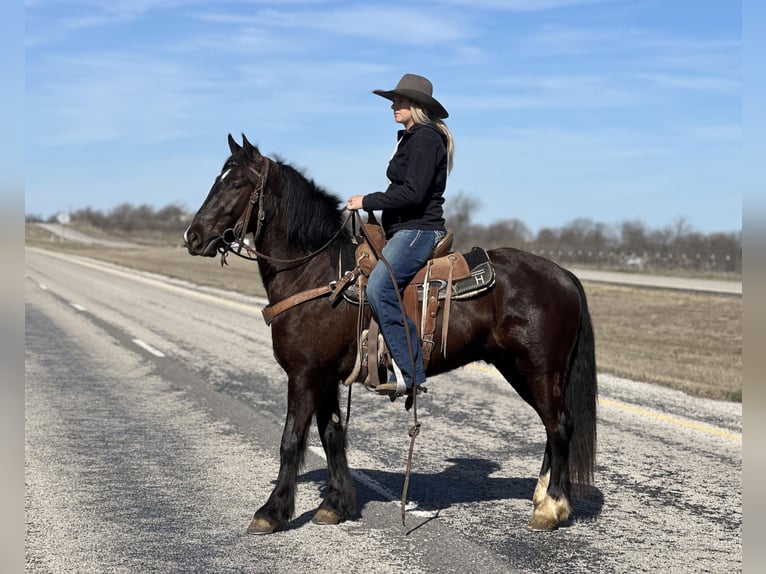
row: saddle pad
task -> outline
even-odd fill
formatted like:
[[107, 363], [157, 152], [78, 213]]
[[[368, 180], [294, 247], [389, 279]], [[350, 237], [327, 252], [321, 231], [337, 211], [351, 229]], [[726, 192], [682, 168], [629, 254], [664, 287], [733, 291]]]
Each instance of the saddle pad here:
[[[463, 254], [470, 271], [470, 277], [453, 282], [451, 296], [452, 300], [466, 299], [477, 295], [491, 288], [495, 281], [495, 274], [494, 267], [486, 251], [479, 247], [473, 247], [471, 251]], [[355, 269], [354, 249], [341, 249], [339, 260], [339, 277], [342, 278], [346, 272]], [[359, 287], [357, 283], [352, 283], [343, 292], [344, 299], [353, 304], [359, 304]], [[431, 280], [432, 284], [439, 283], [439, 300], [444, 300], [446, 296], [447, 282], [443, 280]], [[418, 285], [418, 298], [421, 302], [423, 298], [423, 286]]]

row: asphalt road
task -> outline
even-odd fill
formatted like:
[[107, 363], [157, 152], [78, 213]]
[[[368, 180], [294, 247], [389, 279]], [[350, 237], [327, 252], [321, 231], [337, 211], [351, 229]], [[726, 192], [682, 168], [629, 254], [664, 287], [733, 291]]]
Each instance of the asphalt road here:
[[553, 533], [531, 533], [524, 528], [531, 515], [531, 497], [544, 448], [544, 431], [535, 414], [491, 368], [477, 364], [429, 381], [430, 392], [418, 403], [422, 429], [416, 444], [406, 526], [402, 526], [399, 505], [408, 444], [409, 415], [401, 405], [354, 388], [348, 453], [358, 491], [359, 515], [337, 526], [316, 526], [309, 521], [319, 503], [326, 471], [315, 429], [300, 478], [296, 514], [289, 530], [265, 537], [244, 534], [253, 512], [266, 500], [278, 472], [278, 449], [285, 409], [285, 379], [271, 352], [269, 330], [260, 318], [261, 300], [218, 292], [82, 258], [27, 247], [25, 288], [26, 480], [26, 571], [35, 573], [238, 572], [298, 573], [303, 572], [550, 572], [736, 572], [742, 570], [742, 405], [691, 398], [670, 390], [600, 374], [597, 486], [574, 499], [574, 518]]

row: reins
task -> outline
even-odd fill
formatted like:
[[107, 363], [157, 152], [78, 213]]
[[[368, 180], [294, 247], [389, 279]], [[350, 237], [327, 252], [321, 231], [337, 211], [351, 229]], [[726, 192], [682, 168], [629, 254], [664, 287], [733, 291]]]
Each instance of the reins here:
[[[411, 473], [411, 466], [415, 440], [419, 434], [421, 425], [417, 416], [417, 396], [418, 382], [415, 378], [416, 369], [413, 348], [409, 330], [407, 327], [407, 316], [405, 306], [398, 285], [395, 274], [390, 264], [383, 255], [367, 232], [365, 226], [361, 224], [361, 217], [358, 211], [355, 212], [362, 235], [379, 261], [383, 262], [392, 281], [402, 315], [408, 351], [413, 377], [412, 401], [413, 423], [408, 430], [408, 435], [411, 439], [409, 449], [401, 502], [401, 509], [402, 523], [406, 526], [406, 499]], [[351, 386], [349, 386], [349, 409]], [[374, 368], [371, 364], [368, 368]], [[347, 412], [347, 423], [348, 421], [348, 410]], [[359, 309], [362, 314], [363, 310]]]

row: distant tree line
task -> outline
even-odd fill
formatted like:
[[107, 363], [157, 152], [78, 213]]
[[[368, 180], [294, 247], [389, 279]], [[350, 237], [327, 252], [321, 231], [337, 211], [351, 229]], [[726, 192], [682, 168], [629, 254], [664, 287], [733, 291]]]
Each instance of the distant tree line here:
[[445, 207], [447, 221], [455, 236], [454, 245], [457, 250], [466, 250], [475, 245], [490, 248], [504, 246], [515, 247], [544, 256], [562, 264], [624, 269], [661, 270], [683, 270], [699, 272], [719, 272], [740, 274], [742, 270], [742, 232], [705, 234], [695, 231], [685, 218], [679, 217], [672, 224], [660, 229], [649, 229], [639, 220], [627, 220], [615, 225], [596, 222], [587, 218], [577, 218], [560, 228], [544, 227], [535, 234], [519, 219], [501, 220], [486, 226], [472, 223], [472, 216], [479, 204], [474, 198], [458, 193]]
[[[180, 205], [172, 204], [158, 210], [148, 205], [135, 206], [125, 203], [114, 208], [107, 213], [89, 208], [80, 209], [69, 214], [72, 224], [99, 228], [108, 231], [114, 231], [122, 233], [130, 233], [136, 231], [176, 232], [184, 230], [191, 218], [190, 214]], [[26, 218], [27, 222], [42, 222], [41, 218], [29, 214]], [[56, 216], [51, 216], [47, 222], [56, 223]]]
[[[454, 249], [465, 251], [476, 245], [489, 249], [501, 246], [515, 247], [541, 255], [565, 265], [577, 265], [608, 268], [654, 270], [680, 270], [704, 272], [742, 273], [742, 232], [705, 234], [695, 231], [685, 218], [677, 218], [673, 224], [659, 229], [649, 229], [639, 220], [627, 220], [615, 225], [596, 222], [587, 218], [577, 218], [560, 228], [546, 227], [534, 233], [519, 219], [502, 220], [486, 225], [473, 223], [472, 218], [479, 205], [476, 199], [461, 192], [452, 196], [445, 206], [448, 227], [454, 231]], [[123, 204], [106, 213], [86, 207], [69, 214], [73, 224], [101, 228], [107, 231], [126, 233], [143, 231], [181, 233], [189, 223], [192, 215], [181, 206], [174, 204], [158, 210], [148, 205], [135, 206]], [[40, 217], [28, 216], [27, 221], [41, 221]]]

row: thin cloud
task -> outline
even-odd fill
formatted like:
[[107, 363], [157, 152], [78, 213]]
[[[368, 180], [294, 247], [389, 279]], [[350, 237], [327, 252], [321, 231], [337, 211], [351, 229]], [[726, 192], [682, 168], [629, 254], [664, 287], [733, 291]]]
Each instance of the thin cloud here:
[[[101, 53], [78, 57], [63, 57], [51, 61], [47, 69], [38, 70], [36, 75], [46, 76], [46, 82], [28, 96], [29, 108], [50, 127], [46, 140], [53, 145], [80, 145], [95, 142], [119, 140], [153, 142], [176, 138], [190, 130], [183, 127], [205, 96], [205, 90], [193, 70], [174, 62], [159, 61], [155, 58], [119, 53]], [[55, 109], [45, 103], [52, 101], [56, 103]]]
[[[703, 125], [693, 126], [690, 130], [691, 136], [697, 141], [707, 144], [719, 144], [729, 146], [732, 144], [741, 144], [743, 139], [743, 132], [741, 124], [716, 124], [712, 125]], [[734, 152], [738, 151], [738, 147], [731, 147]]]
[[495, 78], [481, 85], [481, 95], [453, 95], [450, 102], [454, 108], [469, 110], [473, 107], [486, 110], [561, 109], [617, 108], [644, 105], [653, 99], [650, 94], [643, 93], [635, 87], [610, 77], [594, 75], [574, 75], [522, 75]]
[[482, 137], [474, 140], [475, 135], [468, 137], [466, 147], [479, 147], [479, 143], [484, 142], [480, 149], [491, 149], [503, 156], [507, 151], [510, 157], [521, 155], [527, 157], [554, 156], [565, 155], [568, 162], [586, 162], [606, 166], [609, 160], [634, 160], [638, 158], [671, 158], [674, 152], [673, 143], [661, 135], [651, 136], [637, 130], [630, 130], [619, 128], [585, 129], [566, 129], [558, 127], [542, 127], [538, 128], [518, 128], [508, 129], [490, 139]]
[[219, 5], [228, 7], [243, 4], [251, 8], [255, 4], [259, 6], [289, 6], [294, 5], [313, 6], [322, 0], [150, 0], [27, 0], [25, 6], [27, 29], [25, 41], [28, 48], [65, 40], [71, 34], [90, 29], [111, 28], [127, 25], [149, 17], [153, 13], [164, 13], [175, 12], [178, 17], [200, 7], [210, 8]]
[[398, 7], [365, 4], [361, 5], [346, 5], [335, 8], [322, 7], [318, 10], [304, 9], [299, 10], [268, 9], [244, 13], [237, 11], [204, 11], [196, 13], [196, 18], [209, 22], [251, 26], [266, 30], [281, 29], [291, 36], [299, 35], [300, 31], [311, 30], [346, 37], [368, 38], [391, 43], [410, 45], [426, 45], [443, 44], [467, 39], [475, 34], [466, 20], [450, 14], [439, 14], [428, 8]]
[[479, 8], [516, 12], [537, 12], [548, 11], [597, 4], [613, 3], [616, 0], [445, 0], [440, 4], [458, 5]]
[[519, 38], [517, 42], [517, 47], [538, 57], [543, 56], [558, 56], [563, 55], [569, 57], [584, 55], [597, 54], [601, 57], [612, 58], [619, 54], [628, 53], [634, 53], [633, 48], [648, 41], [652, 37], [648, 32], [637, 28], [608, 29], [602, 28], [588, 28], [555, 24], [547, 24], [526, 35]]
[[697, 91], [714, 92], [726, 94], [733, 94], [741, 92], [741, 86], [740, 82], [730, 77], [714, 76], [700, 76], [676, 74], [666, 74], [655, 73], [651, 74], [642, 74], [638, 76], [644, 80], [663, 87], [676, 88]]

